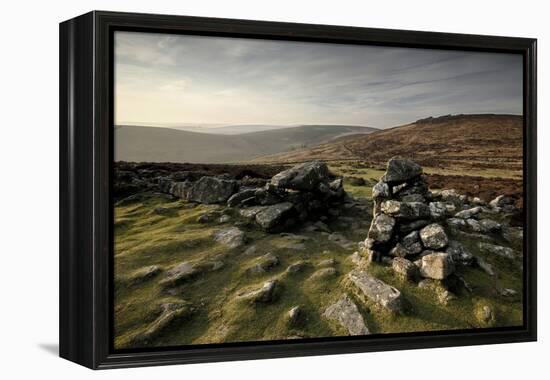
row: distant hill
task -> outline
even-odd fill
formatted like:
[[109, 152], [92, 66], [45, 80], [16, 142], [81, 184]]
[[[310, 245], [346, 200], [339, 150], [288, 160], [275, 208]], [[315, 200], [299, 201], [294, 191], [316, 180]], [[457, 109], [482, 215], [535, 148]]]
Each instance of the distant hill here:
[[423, 166], [435, 168], [451, 168], [460, 170], [477, 169], [491, 169], [522, 170], [522, 117], [515, 115], [504, 115], [482, 114], [480, 115], [450, 115], [434, 118], [422, 119], [412, 123], [363, 135], [346, 136], [315, 147], [302, 149], [291, 152], [261, 157], [255, 161], [270, 162], [299, 162], [314, 159], [336, 160], [341, 159], [359, 159], [375, 164], [383, 164], [390, 158], [397, 155], [405, 156], [413, 159]]
[[261, 156], [301, 149], [329, 142], [347, 135], [370, 133], [378, 129], [367, 127], [335, 125], [305, 125], [297, 127], [292, 127], [237, 134], [221, 134], [201, 133], [168, 128], [135, 126], [115, 126], [115, 161], [154, 162], [174, 162], [219, 163], [248, 161]]
[[[162, 125], [156, 126], [180, 130], [202, 133], [226, 135], [231, 135], [249, 133], [272, 130], [291, 127], [287, 126], [266, 124], [244, 124], [242, 125], [233, 125], [213, 126], [205, 125], [207, 126], [199, 125], [198, 126], [192, 125]], [[299, 127], [297, 124], [295, 127]]]

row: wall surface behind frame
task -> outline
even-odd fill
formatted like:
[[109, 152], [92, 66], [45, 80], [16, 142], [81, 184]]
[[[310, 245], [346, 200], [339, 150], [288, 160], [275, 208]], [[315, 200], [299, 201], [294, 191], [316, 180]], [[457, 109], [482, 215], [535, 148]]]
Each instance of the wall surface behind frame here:
[[332, 2], [284, 0], [258, 2], [241, 0], [162, 1], [124, 0], [115, 2], [102, 0], [48, 2], [30, 1], [8, 2], [4, 7], [1, 35], [3, 51], [1, 77], [3, 100], [0, 131], [1, 215], [1, 239], [2, 273], [0, 277], [2, 308], [0, 315], [2, 333], [0, 377], [7, 379], [42, 377], [64, 379], [108, 378], [159, 379], [185, 376], [186, 378], [263, 379], [301, 378], [330, 379], [352, 376], [364, 376], [370, 378], [436, 378], [448, 380], [469, 378], [520, 379], [528, 373], [539, 379], [550, 372], [546, 351], [550, 351], [550, 333], [548, 329], [548, 297], [539, 296], [539, 342], [535, 343], [302, 358], [106, 371], [97, 374], [57, 357], [58, 321], [58, 22], [95, 9], [205, 16], [449, 32], [521, 36], [539, 38], [539, 120], [539, 291], [539, 295], [550, 295], [550, 282], [544, 278], [550, 269], [545, 253], [550, 250], [550, 244], [544, 235], [550, 224], [545, 216], [550, 214], [550, 203], [544, 195], [550, 190], [550, 148], [543, 149], [549, 138], [547, 105], [550, 76], [544, 69], [550, 67], [550, 35], [544, 2], [527, 0], [514, 2], [466, 0], [459, 2], [393, 0], [388, 2], [344, 1]]

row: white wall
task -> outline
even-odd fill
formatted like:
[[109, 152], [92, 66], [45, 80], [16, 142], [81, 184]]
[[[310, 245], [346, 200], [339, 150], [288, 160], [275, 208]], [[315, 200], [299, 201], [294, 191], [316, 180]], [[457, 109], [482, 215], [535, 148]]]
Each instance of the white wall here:
[[251, 19], [449, 32], [535, 37], [539, 39], [539, 225], [539, 293], [548, 299], [549, 282], [544, 278], [550, 271], [546, 254], [549, 244], [545, 237], [548, 227], [549, 202], [545, 198], [550, 168], [550, 146], [544, 151], [543, 142], [548, 141], [546, 91], [549, 87], [549, 46], [550, 32], [548, 14], [543, 1], [424, 1], [420, 0], [366, 1], [314, 1], [282, 0], [260, 1], [230, 0], [169, 1], [159, 0], [89, 1], [20, 1], [3, 2], [0, 34], [2, 51], [0, 90], [3, 94], [0, 115], [0, 245], [0, 327], [0, 376], [5, 379], [45, 375], [58, 378], [106, 378], [159, 379], [163, 377], [264, 379], [301, 378], [323, 379], [359, 376], [371, 379], [412, 378], [465, 379], [469, 378], [518, 379], [525, 373], [546, 375], [550, 372], [547, 315], [548, 302], [539, 296], [539, 339], [537, 343], [300, 358], [108, 371], [95, 373], [56, 357], [58, 305], [58, 131], [58, 22], [94, 9]]

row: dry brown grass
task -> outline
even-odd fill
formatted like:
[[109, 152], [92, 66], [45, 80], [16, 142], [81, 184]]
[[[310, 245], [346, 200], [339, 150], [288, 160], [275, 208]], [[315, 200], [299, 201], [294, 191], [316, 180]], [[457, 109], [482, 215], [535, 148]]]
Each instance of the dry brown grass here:
[[466, 174], [477, 175], [481, 172], [496, 171], [494, 177], [519, 177], [522, 169], [522, 117], [511, 115], [456, 115], [422, 120], [409, 124], [375, 132], [367, 135], [355, 135], [339, 139], [335, 142], [293, 152], [264, 157], [255, 161], [274, 162], [296, 162], [317, 159], [331, 160], [358, 159], [366, 161], [374, 165], [381, 165], [394, 156], [403, 156], [413, 159], [423, 166], [440, 170], [452, 170]]

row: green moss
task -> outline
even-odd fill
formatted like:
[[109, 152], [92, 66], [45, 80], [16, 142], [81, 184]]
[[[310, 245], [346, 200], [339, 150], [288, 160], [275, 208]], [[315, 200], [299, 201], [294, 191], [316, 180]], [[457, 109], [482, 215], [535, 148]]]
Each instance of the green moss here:
[[[115, 278], [119, 279], [115, 294], [115, 317], [116, 347], [125, 347], [135, 335], [144, 330], [160, 313], [160, 305], [170, 299], [186, 300], [195, 307], [191, 318], [168, 328], [150, 344], [155, 346], [228, 341], [276, 339], [292, 336], [328, 336], [334, 334], [334, 329], [321, 316], [320, 309], [326, 306], [337, 297], [338, 283], [343, 274], [351, 269], [351, 263], [345, 258], [351, 253], [316, 233], [300, 233], [305, 239], [269, 234], [254, 228], [244, 228], [250, 243], [243, 247], [232, 250], [214, 242], [210, 235], [223, 226], [215, 222], [204, 224], [196, 222], [201, 214], [219, 209], [215, 206], [198, 206], [194, 208], [185, 208], [183, 202], [169, 202], [163, 199], [152, 198], [137, 204], [129, 204], [117, 207], [115, 211], [115, 220], [124, 221], [124, 228], [115, 229]], [[169, 294], [156, 283], [162, 273], [153, 280], [130, 286], [123, 281], [145, 266], [157, 265], [167, 269], [182, 261], [193, 260], [204, 260], [221, 257], [225, 265], [217, 271], [202, 274]], [[244, 304], [236, 300], [236, 294], [243, 289], [261, 285], [265, 281], [274, 277], [279, 278], [279, 297], [273, 303], [253, 305]], [[315, 261], [334, 257], [337, 261], [338, 275], [328, 280], [318, 281], [305, 281], [317, 269], [312, 265], [307, 266], [299, 273], [291, 275], [286, 272], [287, 266], [298, 261], [311, 261], [312, 257]], [[251, 276], [245, 270], [262, 255], [269, 252], [278, 256], [280, 263], [266, 272]], [[290, 308], [297, 305], [302, 306], [304, 322], [300, 327], [290, 327], [284, 321], [284, 317]], [[177, 214], [166, 218], [151, 211], [160, 206], [178, 209]], [[256, 256], [247, 256], [242, 253], [252, 244], [256, 247]]]

